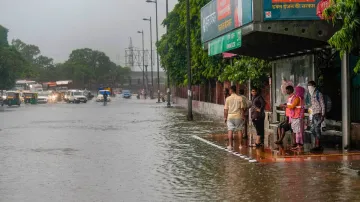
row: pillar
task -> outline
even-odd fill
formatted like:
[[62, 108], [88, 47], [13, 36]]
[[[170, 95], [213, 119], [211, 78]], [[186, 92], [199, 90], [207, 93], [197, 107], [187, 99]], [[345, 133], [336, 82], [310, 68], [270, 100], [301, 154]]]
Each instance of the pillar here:
[[342, 59], [341, 72], [341, 83], [342, 103], [342, 139], [343, 137], [342, 146], [343, 151], [348, 150], [350, 146], [350, 132], [351, 128], [350, 111], [350, 86], [349, 65], [349, 56], [348, 52], [345, 52]]
[[271, 85], [271, 93], [272, 103], [271, 101], [272, 109], [272, 122], [275, 122], [279, 121], [277, 119], [277, 115], [276, 108], [277, 110], [276, 101], [276, 86], [275, 88], [276, 80], [276, 63], [274, 63], [272, 64], [272, 68]]

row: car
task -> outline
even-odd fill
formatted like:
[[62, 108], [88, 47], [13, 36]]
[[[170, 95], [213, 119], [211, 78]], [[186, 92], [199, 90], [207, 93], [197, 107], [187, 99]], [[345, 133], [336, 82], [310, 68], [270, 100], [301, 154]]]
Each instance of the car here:
[[110, 96], [107, 97], [107, 102], [111, 102], [110, 91], [106, 90], [100, 90], [99, 89], [98, 94], [96, 98], [96, 102], [103, 102], [104, 100], [103, 94], [106, 93]]
[[87, 103], [87, 99], [86, 96], [85, 96], [83, 91], [77, 90], [73, 90], [69, 91], [67, 98], [68, 102], [69, 103], [81, 103], [79, 102]]
[[131, 98], [132, 95], [130, 91], [128, 90], [123, 90], [122, 93], [122, 97], [125, 98]]
[[40, 103], [44, 104], [48, 103], [49, 99], [49, 94], [46, 92], [39, 92], [38, 94], [37, 103], [42, 104]]

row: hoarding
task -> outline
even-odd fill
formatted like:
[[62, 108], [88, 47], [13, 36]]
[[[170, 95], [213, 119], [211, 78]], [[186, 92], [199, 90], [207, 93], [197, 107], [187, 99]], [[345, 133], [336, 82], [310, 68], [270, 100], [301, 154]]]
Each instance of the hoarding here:
[[213, 0], [201, 9], [201, 35], [202, 43], [207, 42], [246, 24], [250, 23], [253, 19], [252, 14], [252, 0]]
[[211, 56], [215, 55], [228, 51], [233, 50], [237, 48], [240, 48], [242, 43], [242, 34], [241, 29], [239, 29], [217, 38], [209, 42], [208, 55]]
[[322, 15], [324, 11], [330, 4], [330, 0], [264, 0], [264, 20], [319, 20], [324, 19]]

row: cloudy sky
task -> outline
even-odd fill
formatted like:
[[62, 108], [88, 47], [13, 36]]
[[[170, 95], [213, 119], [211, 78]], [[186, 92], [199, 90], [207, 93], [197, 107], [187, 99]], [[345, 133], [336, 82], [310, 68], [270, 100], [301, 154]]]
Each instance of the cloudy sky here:
[[[80, 48], [89, 48], [99, 50], [105, 52], [114, 62], [125, 65], [125, 50], [129, 45], [129, 38], [132, 37], [134, 47], [141, 47], [141, 35], [136, 32], [143, 29], [145, 33], [145, 48], [149, 49], [150, 45], [149, 28], [149, 22], [141, 20], [143, 17], [153, 17], [153, 38], [154, 44], [156, 39], [155, 30], [155, 4], [144, 2], [147, 0], [0, 0], [0, 24], [9, 29], [9, 41], [15, 38], [19, 38], [26, 43], [36, 45], [41, 49], [41, 54], [53, 58], [57, 62], [62, 62], [67, 59], [72, 50]], [[166, 0], [158, 0], [159, 25], [166, 15]], [[169, 10], [171, 11], [178, 0], [169, 0]], [[165, 30], [160, 24], [159, 27], [159, 35], [163, 34]]]

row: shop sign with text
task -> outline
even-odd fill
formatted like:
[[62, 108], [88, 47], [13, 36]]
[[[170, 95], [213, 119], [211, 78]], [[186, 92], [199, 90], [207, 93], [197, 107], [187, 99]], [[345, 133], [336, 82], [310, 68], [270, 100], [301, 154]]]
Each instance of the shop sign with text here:
[[319, 20], [323, 19], [323, 13], [326, 8], [330, 5], [330, 0], [264, 0], [264, 20]]
[[239, 29], [213, 40], [209, 42], [208, 55], [211, 56], [223, 53], [224, 52], [225, 52], [236, 49], [241, 47], [242, 43], [242, 34], [241, 29]]

